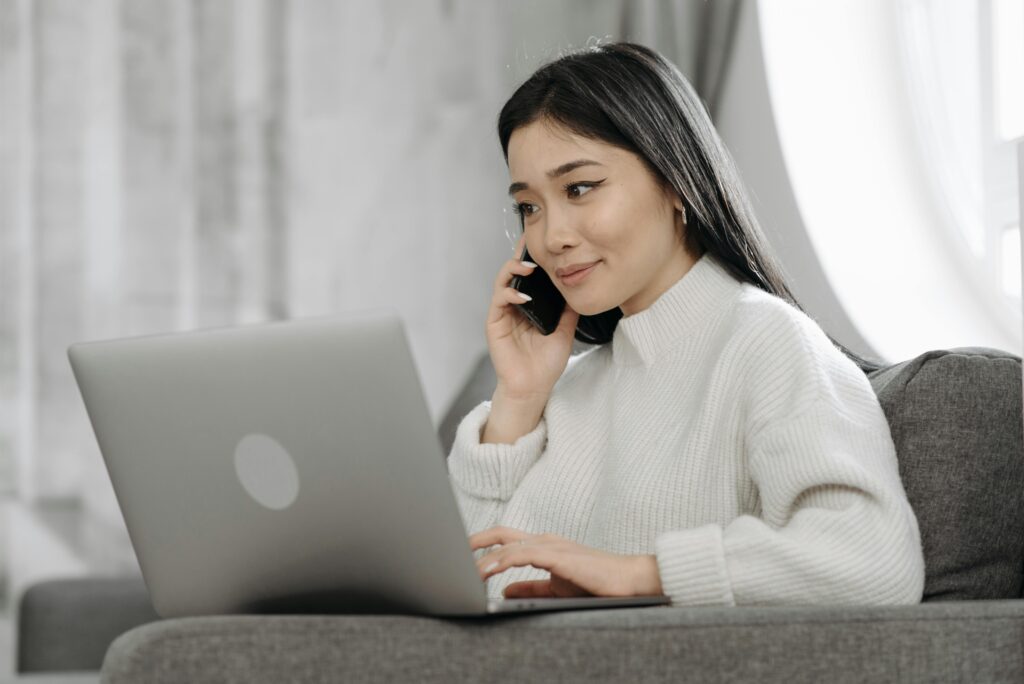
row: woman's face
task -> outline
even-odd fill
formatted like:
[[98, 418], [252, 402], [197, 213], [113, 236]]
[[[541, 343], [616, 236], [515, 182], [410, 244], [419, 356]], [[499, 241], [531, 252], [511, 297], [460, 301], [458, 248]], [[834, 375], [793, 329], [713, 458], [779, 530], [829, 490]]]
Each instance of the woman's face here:
[[[682, 221], [682, 203], [669, 186], [662, 187], [637, 155], [620, 148], [576, 135], [559, 126], [540, 120], [513, 131], [508, 145], [508, 165], [512, 182], [510, 193], [523, 215], [527, 248], [533, 261], [543, 268], [572, 309], [583, 315], [593, 315], [618, 307], [628, 316], [645, 309], [687, 272], [695, 261], [686, 251], [679, 237]], [[562, 278], [559, 269], [593, 262], [597, 264], [576, 278]]]

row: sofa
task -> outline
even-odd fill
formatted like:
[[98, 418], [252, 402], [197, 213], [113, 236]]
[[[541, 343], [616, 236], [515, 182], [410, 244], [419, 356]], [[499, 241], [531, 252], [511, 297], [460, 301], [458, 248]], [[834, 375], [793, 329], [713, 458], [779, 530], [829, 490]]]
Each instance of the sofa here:
[[[455, 619], [400, 615], [247, 615], [157, 619], [140, 578], [91, 578], [44, 582], [28, 589], [20, 600], [18, 664], [20, 671], [101, 669], [101, 680], [110, 684], [184, 682], [287, 682], [612, 681], [819, 682], [910, 681], [983, 682], [1024, 681], [1024, 485], [1021, 358], [995, 348], [965, 347], [930, 351], [868, 374], [889, 422], [906, 491], [918, 519], [927, 564], [923, 603], [910, 606], [778, 606], [625, 608]], [[496, 377], [484, 353], [441, 424], [438, 435], [447, 453], [462, 415], [493, 392]]]

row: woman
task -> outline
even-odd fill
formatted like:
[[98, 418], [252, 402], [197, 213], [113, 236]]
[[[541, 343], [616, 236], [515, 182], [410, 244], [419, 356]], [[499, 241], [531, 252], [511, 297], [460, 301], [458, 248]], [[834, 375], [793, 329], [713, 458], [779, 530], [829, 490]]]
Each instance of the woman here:
[[[925, 579], [918, 524], [903, 489], [888, 423], [864, 373], [880, 367], [835, 344], [795, 303], [753, 217], [737, 174], [696, 93], [677, 69], [656, 53], [639, 45], [616, 42], [570, 54], [540, 68], [503, 106], [498, 129], [524, 231], [515, 256], [525, 247], [537, 265], [512, 258], [499, 269], [485, 331], [497, 379], [495, 394], [462, 419], [449, 459], [450, 478], [490, 597], [668, 595], [674, 605], [836, 603], [891, 604], [920, 602]], [[567, 301], [558, 328], [546, 337], [513, 305], [522, 302], [510, 279], [542, 267]], [[594, 340], [601, 343], [569, 359], [573, 339]]]

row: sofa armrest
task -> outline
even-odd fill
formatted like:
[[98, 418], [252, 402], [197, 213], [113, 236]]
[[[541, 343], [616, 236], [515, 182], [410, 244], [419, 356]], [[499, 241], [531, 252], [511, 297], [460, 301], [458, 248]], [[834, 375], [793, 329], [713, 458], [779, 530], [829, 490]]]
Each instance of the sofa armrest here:
[[105, 652], [116, 637], [136, 626], [161, 619], [153, 609], [142, 577], [106, 577], [74, 578], [44, 581], [34, 585], [25, 591], [18, 603], [16, 665], [18, 673], [69, 671], [95, 671], [99, 669]]
[[616, 682], [638, 680], [649, 682], [703, 681], [854, 682], [900, 679], [914, 681], [1024, 681], [1024, 602], [1017, 600], [941, 602], [899, 607], [667, 607], [577, 611], [501, 617], [448, 619], [389, 615], [333, 616], [221, 616], [172, 619], [138, 627], [119, 637], [108, 650], [102, 672], [104, 683], [237, 682], [417, 681], [422, 682], [479, 681], [524, 682], [547, 681]]

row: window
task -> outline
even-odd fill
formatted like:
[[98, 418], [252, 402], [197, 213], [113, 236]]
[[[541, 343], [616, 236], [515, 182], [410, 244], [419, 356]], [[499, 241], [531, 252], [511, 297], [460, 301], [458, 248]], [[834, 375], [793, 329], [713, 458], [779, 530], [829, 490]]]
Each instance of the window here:
[[[991, 11], [991, 0], [761, 0], [757, 4], [770, 110], [795, 209], [786, 212], [784, 188], [759, 198], [783, 220], [778, 233], [803, 231], [840, 307], [870, 347], [889, 360], [906, 359], [928, 350], [964, 346], [985, 346], [1017, 352], [1022, 346], [1022, 316], [1019, 295], [1005, 293], [1020, 260], [1012, 247], [1017, 224], [1012, 145], [1004, 142], [1001, 168], [992, 120], [982, 75], [993, 72], [992, 58], [984, 58], [983, 44], [991, 47], [981, 3]], [[809, 256], [781, 241], [783, 256], [800, 266]]]
[[899, 7], [899, 31], [906, 79], [911, 92], [919, 147], [926, 163], [934, 201], [943, 207], [949, 236], [967, 248], [959, 251], [982, 280], [984, 288], [1005, 307], [1020, 311], [1021, 302], [1021, 264], [1016, 169], [1016, 141], [1024, 136], [1024, 0], [901, 0]]

